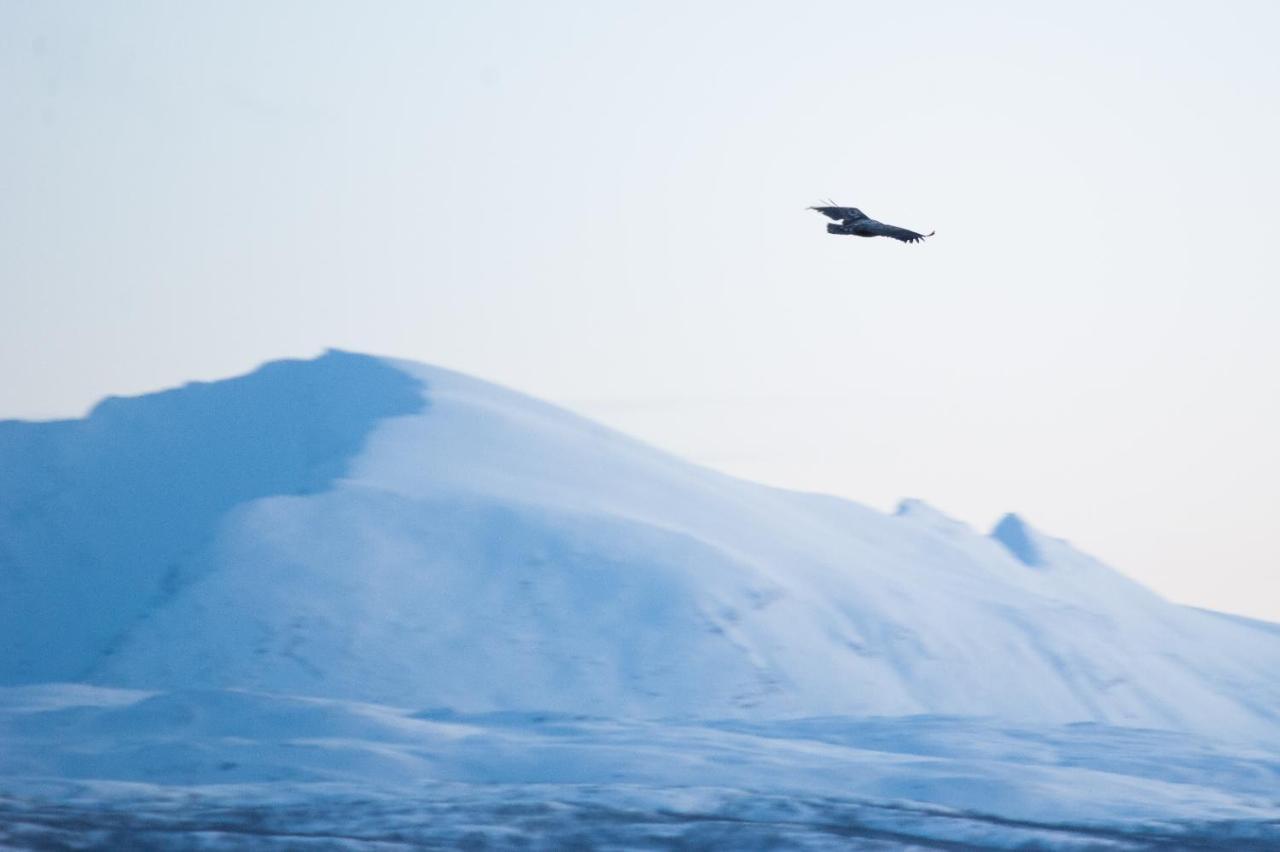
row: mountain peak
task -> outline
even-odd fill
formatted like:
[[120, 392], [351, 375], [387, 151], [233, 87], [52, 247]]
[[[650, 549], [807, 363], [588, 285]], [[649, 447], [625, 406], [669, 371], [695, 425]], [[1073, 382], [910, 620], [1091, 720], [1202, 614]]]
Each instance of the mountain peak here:
[[108, 396], [83, 419], [51, 422], [0, 421], [0, 467], [6, 478], [0, 495], [0, 607], [0, 683], [71, 679], [85, 672], [155, 604], [200, 570], [194, 557], [214, 542], [232, 510], [262, 498], [322, 494], [348, 473], [371, 432], [386, 419], [424, 411], [423, 383], [375, 357], [331, 350], [314, 359], [272, 361], [245, 375], [130, 397]]
[[1045, 563], [1043, 554], [1037, 540], [1040, 535], [1015, 513], [1008, 513], [996, 524], [990, 536], [1000, 543], [1020, 561], [1031, 567], [1043, 567]]

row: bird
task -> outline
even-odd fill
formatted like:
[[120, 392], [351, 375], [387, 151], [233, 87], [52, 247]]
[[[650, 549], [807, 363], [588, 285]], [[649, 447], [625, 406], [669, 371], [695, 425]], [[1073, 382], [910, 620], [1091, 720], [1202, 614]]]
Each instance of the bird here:
[[919, 242], [934, 235], [937, 231], [932, 231], [928, 234], [922, 234], [908, 229], [886, 224], [870, 218], [857, 208], [840, 206], [829, 200], [821, 206], [813, 206], [808, 208], [839, 222], [827, 224], [827, 233], [839, 235], [855, 235], [863, 237], [885, 236], [907, 243]]

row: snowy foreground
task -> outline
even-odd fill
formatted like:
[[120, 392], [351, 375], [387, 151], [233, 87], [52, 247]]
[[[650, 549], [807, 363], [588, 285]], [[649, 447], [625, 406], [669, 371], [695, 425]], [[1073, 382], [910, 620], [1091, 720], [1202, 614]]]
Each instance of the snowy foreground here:
[[916, 500], [889, 515], [835, 498], [765, 487], [694, 466], [548, 404], [443, 369], [333, 351], [315, 360], [271, 363], [244, 377], [101, 403], [83, 420], [0, 423], [0, 846], [19, 848], [756, 848], [1280, 848], [1280, 626], [1178, 606], [1012, 514], [983, 534]]
[[829, 848], [1280, 849], [1280, 761], [1274, 752], [1198, 741], [1170, 733], [1082, 724], [1041, 729], [946, 717], [806, 719], [787, 722], [701, 721], [628, 722], [520, 712], [459, 715], [446, 711], [411, 712], [375, 705], [215, 690], [152, 694], [72, 685], [0, 689], [0, 846], [57, 848], [413, 848], [534, 849], [655, 847], [825, 849]]

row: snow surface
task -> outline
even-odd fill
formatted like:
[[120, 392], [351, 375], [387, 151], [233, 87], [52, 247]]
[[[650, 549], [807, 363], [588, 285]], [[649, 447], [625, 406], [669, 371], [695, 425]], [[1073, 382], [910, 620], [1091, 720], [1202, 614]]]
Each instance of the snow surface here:
[[658, 722], [519, 712], [467, 715], [446, 711], [413, 712], [369, 704], [210, 690], [157, 693], [92, 692], [78, 685], [0, 688], [0, 846], [127, 843], [130, 848], [171, 848], [177, 842], [211, 848], [290, 848], [327, 841], [325, 848], [634, 848], [1029, 848], [1088, 849], [1212, 848], [1267, 849], [1280, 843], [1280, 762], [1274, 753], [1196, 741], [1172, 733], [1089, 725], [1037, 730], [953, 717]]
[[1010, 517], [988, 538], [915, 501], [889, 517], [843, 500], [758, 486], [688, 464], [547, 404], [445, 370], [334, 352], [315, 361], [275, 364], [242, 379], [103, 404], [84, 422], [18, 425], [42, 453], [8, 452], [3, 590], [1, 683], [73, 680], [140, 688], [238, 687], [476, 712], [520, 708], [641, 717], [678, 715], [771, 717], [824, 714], [961, 714], [1040, 722], [1089, 721], [1265, 738], [1275, 737], [1280, 703], [1280, 638], [1249, 626], [1169, 603], [1112, 570]]
[[[273, 363], [246, 377], [100, 404], [84, 421], [0, 422], [0, 792], [0, 844], [62, 844], [67, 824], [78, 839], [187, 830], [207, 845], [233, 844], [247, 812], [286, 833], [304, 810], [328, 843], [373, 809], [377, 831], [342, 835], [359, 848], [423, 830], [443, 844], [462, 843], [471, 819], [491, 845], [514, 823], [589, 826], [593, 844], [649, 842], [665, 831], [689, 840], [738, 824], [740, 847], [784, 835], [800, 849], [842, 843], [977, 842], [1153, 848], [1195, 837], [1274, 838], [1280, 709], [1280, 632], [1276, 626], [1175, 605], [1011, 514], [986, 536], [916, 500], [889, 516], [843, 500], [764, 487], [699, 468], [548, 404], [443, 369], [333, 351], [315, 360]], [[409, 814], [436, 814], [426, 829]]]
[[85, 676], [131, 625], [164, 603], [200, 564], [227, 512], [260, 496], [320, 493], [329, 487], [376, 423], [386, 416], [419, 410], [422, 404], [418, 383], [366, 356], [335, 353], [312, 362], [285, 361], [269, 364], [248, 376], [218, 383], [199, 383], [137, 399], [107, 398], [82, 420], [39, 423], [0, 420], [0, 629], [5, 652], [0, 657], [0, 683], [77, 679]]

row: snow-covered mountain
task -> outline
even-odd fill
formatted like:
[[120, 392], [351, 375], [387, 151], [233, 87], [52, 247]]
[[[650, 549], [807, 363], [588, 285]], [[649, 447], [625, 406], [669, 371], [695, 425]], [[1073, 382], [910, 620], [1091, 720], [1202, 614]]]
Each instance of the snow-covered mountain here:
[[635, 718], [769, 719], [824, 715], [951, 714], [1038, 723], [1087, 721], [1266, 740], [1280, 738], [1280, 635], [1272, 627], [1175, 605], [1010, 514], [987, 536], [910, 500], [892, 517], [836, 498], [764, 487], [694, 466], [545, 403], [439, 368], [331, 351], [316, 360], [274, 362], [245, 377], [99, 404], [84, 420], [0, 425], [0, 686], [68, 680], [139, 689], [241, 689], [469, 712], [536, 710]]

